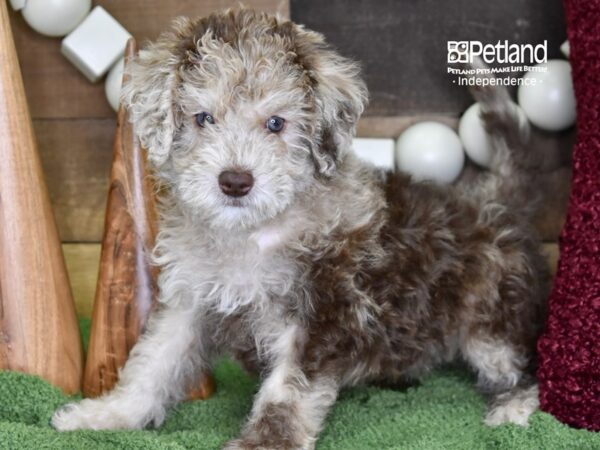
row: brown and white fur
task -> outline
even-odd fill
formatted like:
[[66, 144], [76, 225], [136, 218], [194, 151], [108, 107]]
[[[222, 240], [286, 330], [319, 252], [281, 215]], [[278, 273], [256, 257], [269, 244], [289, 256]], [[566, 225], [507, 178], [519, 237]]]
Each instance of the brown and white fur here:
[[[468, 187], [449, 187], [414, 181], [403, 173], [386, 173], [356, 159], [350, 143], [368, 95], [357, 66], [331, 49], [320, 34], [270, 16], [242, 9], [197, 20], [179, 19], [172, 30], [142, 51], [130, 70], [131, 80], [125, 87], [124, 98], [164, 193], [155, 261], [161, 266], [159, 308], [153, 313], [146, 331], [132, 351], [115, 390], [97, 399], [86, 399], [58, 410], [51, 421], [57, 430], [136, 428], [162, 424], [168, 407], [183, 399], [187, 384], [210, 366], [215, 357], [228, 352], [250, 370], [261, 374], [262, 384], [240, 438], [225, 445], [227, 449], [312, 449], [341, 388], [367, 382], [397, 383], [417, 379], [439, 364], [462, 357], [478, 375], [480, 386], [492, 395], [486, 422], [493, 425], [508, 422], [524, 424], [537, 405], [536, 386], [531, 376], [535, 363], [535, 342], [542, 323], [546, 276], [537, 238], [528, 221], [527, 174], [523, 167], [528, 128], [512, 106], [503, 87], [475, 90], [495, 151], [493, 170]], [[219, 184], [219, 175], [225, 171], [250, 173], [254, 183], [247, 195], [230, 197]], [[271, 115], [286, 119], [282, 132], [270, 132], [265, 124]], [[210, 112], [215, 122], [197, 125], [196, 114]]]

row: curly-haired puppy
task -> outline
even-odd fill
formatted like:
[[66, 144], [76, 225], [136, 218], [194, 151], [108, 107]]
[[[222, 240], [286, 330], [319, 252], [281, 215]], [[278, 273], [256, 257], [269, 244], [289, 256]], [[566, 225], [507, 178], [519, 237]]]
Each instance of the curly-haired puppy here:
[[325, 418], [341, 388], [365, 382], [402, 382], [420, 377], [439, 364], [461, 357], [476, 371], [481, 385], [493, 395], [486, 421], [494, 425], [508, 421], [524, 424], [537, 405], [536, 384], [531, 380], [535, 343], [542, 320], [545, 272], [536, 237], [528, 225], [524, 207], [526, 174], [519, 164], [528, 130], [501, 87], [476, 91], [496, 153], [491, 172], [468, 189], [415, 182], [402, 173], [386, 173], [356, 159], [351, 150], [351, 140], [368, 95], [356, 65], [336, 53], [318, 33], [267, 15], [244, 10], [217, 14], [195, 21], [179, 19], [173, 30], [142, 51], [130, 69], [131, 81], [125, 86], [124, 99], [159, 181], [165, 187], [155, 259], [160, 266], [160, 306], [152, 315], [145, 333], [133, 350], [115, 389], [102, 397], [72, 404], [58, 411], [51, 422], [58, 430], [136, 428], [163, 423], [167, 408], [183, 398], [187, 387], [220, 354], [228, 353], [262, 376], [262, 384], [240, 438], [225, 445], [227, 449], [313, 449]]

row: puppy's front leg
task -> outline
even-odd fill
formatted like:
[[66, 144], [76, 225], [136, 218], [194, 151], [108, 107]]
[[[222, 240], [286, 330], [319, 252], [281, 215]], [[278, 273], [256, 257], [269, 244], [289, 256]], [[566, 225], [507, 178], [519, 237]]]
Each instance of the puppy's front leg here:
[[201, 321], [191, 307], [167, 306], [152, 314], [146, 331], [133, 348], [126, 364], [120, 374], [119, 381], [112, 391], [96, 399], [86, 399], [76, 403], [71, 403], [56, 411], [52, 419], [52, 424], [57, 430], [90, 429], [110, 429], [141, 428], [152, 422], [158, 426], [164, 419], [167, 406], [183, 398], [186, 380], [207, 365], [200, 339]]
[[[282, 348], [276, 345], [282, 353], [277, 356], [272, 369], [264, 381], [256, 397], [251, 416], [242, 433], [241, 438], [225, 444], [224, 450], [312, 450], [327, 414], [337, 397], [339, 385], [334, 377], [320, 376], [309, 380], [297, 364], [294, 354], [294, 343], [290, 340], [290, 348]], [[287, 340], [286, 332], [280, 340]]]

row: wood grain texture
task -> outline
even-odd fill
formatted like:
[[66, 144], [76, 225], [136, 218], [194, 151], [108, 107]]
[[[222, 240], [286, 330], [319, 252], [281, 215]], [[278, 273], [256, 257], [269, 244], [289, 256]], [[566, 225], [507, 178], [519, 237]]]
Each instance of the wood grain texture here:
[[554, 277], [556, 274], [560, 252], [559, 251], [559, 243], [544, 243], [543, 246], [543, 253], [546, 258], [551, 275]]
[[98, 119], [34, 120], [34, 129], [38, 138], [40, 155], [57, 221], [60, 237], [63, 242], [99, 242], [102, 238], [106, 200], [112, 156], [112, 145], [114, 138], [116, 119]]
[[532, 184], [532, 191], [542, 192], [544, 197], [539, 210], [534, 218], [534, 225], [544, 240], [549, 241], [557, 241], [566, 219], [571, 183], [571, 178], [572, 172], [570, 167], [563, 167], [553, 171], [539, 175]]
[[[42, 36], [30, 28], [19, 13], [12, 11], [11, 16], [17, 50], [21, 60], [21, 66], [32, 117], [36, 119], [41, 118], [114, 118], [115, 114], [105, 99], [103, 81], [92, 85], [60, 52], [60, 40]], [[93, 3], [103, 7], [118, 21], [142, 44], [147, 40], [156, 38], [162, 31], [166, 30], [173, 19], [182, 15], [194, 17], [206, 15], [214, 11], [236, 6], [241, 2], [234, 0], [100, 0]], [[285, 0], [247, 0], [242, 2], [248, 7], [280, 14], [287, 17], [289, 13], [289, 2]]]
[[[60, 54], [60, 40], [42, 36], [32, 30], [24, 21], [19, 13], [10, 12], [28, 98], [34, 120], [34, 128], [61, 239], [66, 242], [97, 242], [101, 240], [115, 125], [114, 114], [105, 100], [103, 83], [91, 84]], [[191, 0], [102, 0], [95, 3], [102, 5], [140, 41], [154, 38], [167, 27], [172, 18], [181, 15], [197, 16], [238, 4], [237, 0], [209, 0], [200, 2]], [[358, 124], [358, 135], [365, 137], [396, 137], [410, 124], [426, 119], [433, 119], [455, 126], [460, 109], [455, 108], [445, 114], [433, 113], [443, 110], [430, 99], [421, 104], [418, 115], [403, 109], [394, 116], [365, 116]], [[357, 34], [349, 31], [347, 21], [355, 20], [344, 14], [317, 21], [326, 33], [334, 33], [334, 39], [341, 39], [341, 49], [354, 45]], [[566, 202], [553, 210], [558, 201], [546, 206], [540, 223], [545, 241], [556, 239], [562, 223], [563, 212]], [[382, 39], [381, 29], [393, 29], [395, 22], [406, 20], [401, 17], [387, 20], [376, 26], [375, 17], [386, 8], [397, 8], [387, 0], [373, 15], [365, 18], [356, 32], [365, 33], [371, 26]], [[244, 2], [247, 6], [288, 16], [290, 7], [288, 0], [252, 0]], [[567, 140], [554, 133], [547, 140], [548, 155], [556, 154], [552, 147], [570, 148]], [[439, 92], [415, 89], [414, 80], [406, 80], [407, 73], [402, 72], [403, 87], [409, 87], [412, 95], [439, 95]], [[303, 11], [301, 2], [296, 2], [297, 17], [302, 18], [314, 4], [310, 0]], [[436, 42], [438, 38], [421, 30], [416, 39], [435, 39], [424, 44], [426, 48]], [[539, 13], [546, 20], [555, 21], [556, 6], [547, 13]], [[372, 59], [390, 48], [369, 49]], [[532, 30], [522, 30], [525, 34], [542, 32], [536, 23]], [[381, 61], [369, 61], [368, 71], [373, 71]], [[557, 197], [564, 198], [564, 183], [560, 181], [555, 189], [563, 189]], [[564, 164], [568, 164], [570, 151], [562, 151]], [[327, 7], [340, 8], [341, 2], [331, 2]], [[436, 22], [438, 16], [431, 16], [425, 22]], [[424, 73], [433, 73], [436, 69], [429, 67]], [[417, 23], [409, 20], [409, 26], [416, 27]], [[453, 96], [457, 93], [443, 88]], [[414, 67], [410, 66], [410, 73], [414, 73]], [[527, 14], [539, 14], [529, 10]], [[553, 155], [547, 159], [553, 163]], [[397, 75], [386, 72], [389, 77]]]
[[80, 317], [91, 318], [98, 276], [101, 246], [100, 244], [90, 244], [68, 243], [62, 245], [63, 252], [70, 281], [77, 314]]
[[398, 138], [406, 128], [419, 122], [426, 121], [435, 121], [449, 126], [456, 130], [459, 121], [457, 115], [443, 115], [431, 113], [426, 114], [387, 116], [362, 116], [357, 125], [357, 136], [372, 138]]
[[[155, 270], [151, 267], [150, 258], [156, 233], [157, 221], [152, 180], [146, 169], [145, 155], [128, 119], [125, 109], [121, 107], [118, 114], [113, 156], [97, 287], [95, 296], [90, 339], [83, 383], [83, 393], [90, 398], [111, 390], [118, 379], [118, 371], [126, 362], [129, 352], [142, 332], [156, 295]], [[128, 43], [128, 57], [135, 56], [135, 42]]]
[[[102, 238], [106, 198], [112, 153], [112, 144], [115, 128], [115, 115], [105, 99], [103, 82], [92, 84], [60, 54], [60, 39], [42, 36], [29, 27], [18, 12], [10, 11], [10, 17], [33, 122], [52, 203], [55, 209], [60, 238], [66, 242], [99, 242]], [[169, 26], [172, 19], [180, 15], [201, 16], [214, 11], [238, 5], [238, 0], [206, 0], [201, 2], [192, 0], [102, 0], [93, 3], [102, 6], [130, 31], [141, 42], [156, 37]], [[289, 16], [289, 0], [246, 0], [246, 6]]]
[[[61, 120], [39, 119], [33, 123], [38, 139], [39, 149], [62, 242], [99, 242], [102, 238], [106, 200], [112, 156], [112, 146], [115, 129], [115, 119], [73, 119]], [[556, 175], [548, 176], [551, 180], [537, 187], [551, 193], [538, 222], [545, 241], [557, 240], [562, 224], [569, 190], [570, 170], [567, 166], [570, 160], [572, 132], [563, 136], [558, 134], [542, 140], [546, 157], [545, 165], [552, 167], [556, 165], [564, 166]], [[436, 120], [454, 127], [458, 122], [457, 118], [435, 115], [421, 115], [414, 117], [365, 117], [359, 121], [358, 134], [362, 137], [396, 137], [409, 125], [422, 120]]]
[[[151, 265], [150, 259], [158, 227], [154, 192], [155, 186], [147, 168], [146, 153], [141, 147], [129, 121], [127, 112], [121, 107], [118, 114], [113, 156], [98, 279], [94, 303], [89, 345], [83, 382], [83, 393], [89, 397], [96, 397], [112, 389], [117, 381], [119, 371], [124, 365], [132, 348], [143, 331], [151, 310], [156, 304], [157, 289], [156, 284], [157, 268]], [[191, 390], [194, 398], [205, 398], [212, 393], [214, 386], [210, 377], [204, 377], [203, 383]], [[134, 57], [136, 50], [135, 40], [131, 39], [127, 47], [126, 60]]]
[[10, 27], [6, 2], [0, 2], [0, 301], [0, 369], [16, 370], [40, 376], [68, 393], [78, 392], [81, 384], [82, 351], [78, 325], [63, 256], [38, 153]]
[[493, 1], [460, 0], [448, 1], [380, 0], [376, 2], [365, 0], [290, 0], [290, 12], [292, 19], [324, 34], [330, 43], [339, 49], [341, 53], [360, 62], [372, 98], [366, 114], [383, 116], [414, 115], [433, 112], [457, 116], [473, 102], [466, 89], [453, 83], [453, 78], [447, 74], [447, 41], [473, 40], [495, 44], [499, 41], [523, 44], [537, 44], [548, 40], [548, 58], [562, 58], [558, 47], [567, 39], [562, 2], [558, 0], [515, 0]]
[[[91, 317], [92, 313], [98, 271], [98, 267], [101, 245], [96, 243], [82, 244], [67, 243], [62, 245], [72, 286], [78, 315], [85, 317]], [[543, 251], [548, 262], [548, 266], [552, 274], [555, 274], [559, 250], [558, 243], [554, 242], [547, 242], [543, 244]]]

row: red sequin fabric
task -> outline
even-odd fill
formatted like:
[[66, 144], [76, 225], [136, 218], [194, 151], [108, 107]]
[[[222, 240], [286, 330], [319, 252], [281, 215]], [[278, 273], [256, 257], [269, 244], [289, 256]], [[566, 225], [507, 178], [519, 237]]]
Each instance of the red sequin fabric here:
[[573, 157], [573, 180], [566, 223], [560, 237], [560, 257], [557, 275], [549, 302], [549, 315], [545, 332], [538, 343], [540, 362], [538, 372], [541, 408], [565, 423], [575, 427], [600, 431], [600, 0], [565, 0], [568, 39], [570, 43], [572, 73], [577, 103], [577, 140]]

